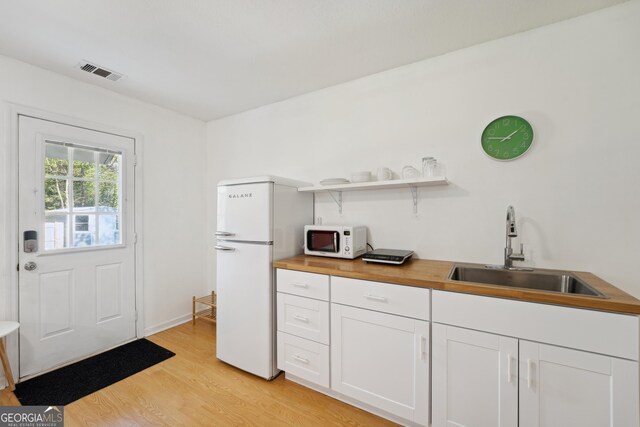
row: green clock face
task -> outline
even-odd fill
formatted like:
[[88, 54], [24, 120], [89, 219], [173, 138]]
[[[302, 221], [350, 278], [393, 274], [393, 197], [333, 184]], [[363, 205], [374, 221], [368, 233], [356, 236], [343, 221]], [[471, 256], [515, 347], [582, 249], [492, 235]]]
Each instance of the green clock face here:
[[533, 141], [534, 133], [531, 125], [523, 118], [516, 116], [503, 116], [492, 121], [484, 130], [482, 134], [481, 141], [482, 147], [486, 154], [497, 160], [513, 160], [523, 155], [530, 147]]

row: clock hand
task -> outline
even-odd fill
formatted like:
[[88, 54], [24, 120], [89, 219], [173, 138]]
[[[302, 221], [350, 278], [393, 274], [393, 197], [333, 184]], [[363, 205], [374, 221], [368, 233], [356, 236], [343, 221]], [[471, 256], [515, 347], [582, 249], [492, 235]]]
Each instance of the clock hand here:
[[501, 142], [505, 141], [506, 139], [510, 139], [511, 137], [512, 136], [524, 127], [524, 125], [514, 131], [506, 137], [501, 140]]
[[502, 137], [489, 137], [486, 139], [500, 139], [502, 140], [507, 139], [511, 139], [510, 136], [508, 136], [504, 138]]

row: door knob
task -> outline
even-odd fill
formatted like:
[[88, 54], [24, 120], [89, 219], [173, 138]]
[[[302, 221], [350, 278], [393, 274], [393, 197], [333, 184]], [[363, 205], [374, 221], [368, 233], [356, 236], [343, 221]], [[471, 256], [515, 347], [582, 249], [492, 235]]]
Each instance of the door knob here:
[[27, 271], [32, 271], [36, 269], [37, 268], [37, 264], [35, 262], [31, 261], [26, 263], [25, 262], [24, 269]]

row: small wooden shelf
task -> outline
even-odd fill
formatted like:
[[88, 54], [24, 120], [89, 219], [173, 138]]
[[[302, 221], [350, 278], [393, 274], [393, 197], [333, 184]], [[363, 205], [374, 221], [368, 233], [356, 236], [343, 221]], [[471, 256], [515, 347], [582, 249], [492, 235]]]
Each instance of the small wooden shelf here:
[[[214, 291], [212, 291], [212, 294], [197, 298], [193, 295], [192, 302], [192, 323], [195, 324], [195, 320], [199, 318], [215, 323], [217, 314], [217, 297]], [[203, 309], [197, 310], [197, 305], [199, 304], [204, 305], [209, 307]]]

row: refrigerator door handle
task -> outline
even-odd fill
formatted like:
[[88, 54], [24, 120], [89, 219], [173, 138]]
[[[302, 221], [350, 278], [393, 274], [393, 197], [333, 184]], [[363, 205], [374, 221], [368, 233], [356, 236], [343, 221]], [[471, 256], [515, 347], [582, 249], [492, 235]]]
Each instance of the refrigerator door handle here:
[[215, 248], [214, 249], [222, 251], [235, 251], [235, 248], [225, 246], [217, 245], [213, 247]]
[[235, 236], [235, 233], [228, 232], [222, 231], [216, 231], [214, 236], [229, 237]]

